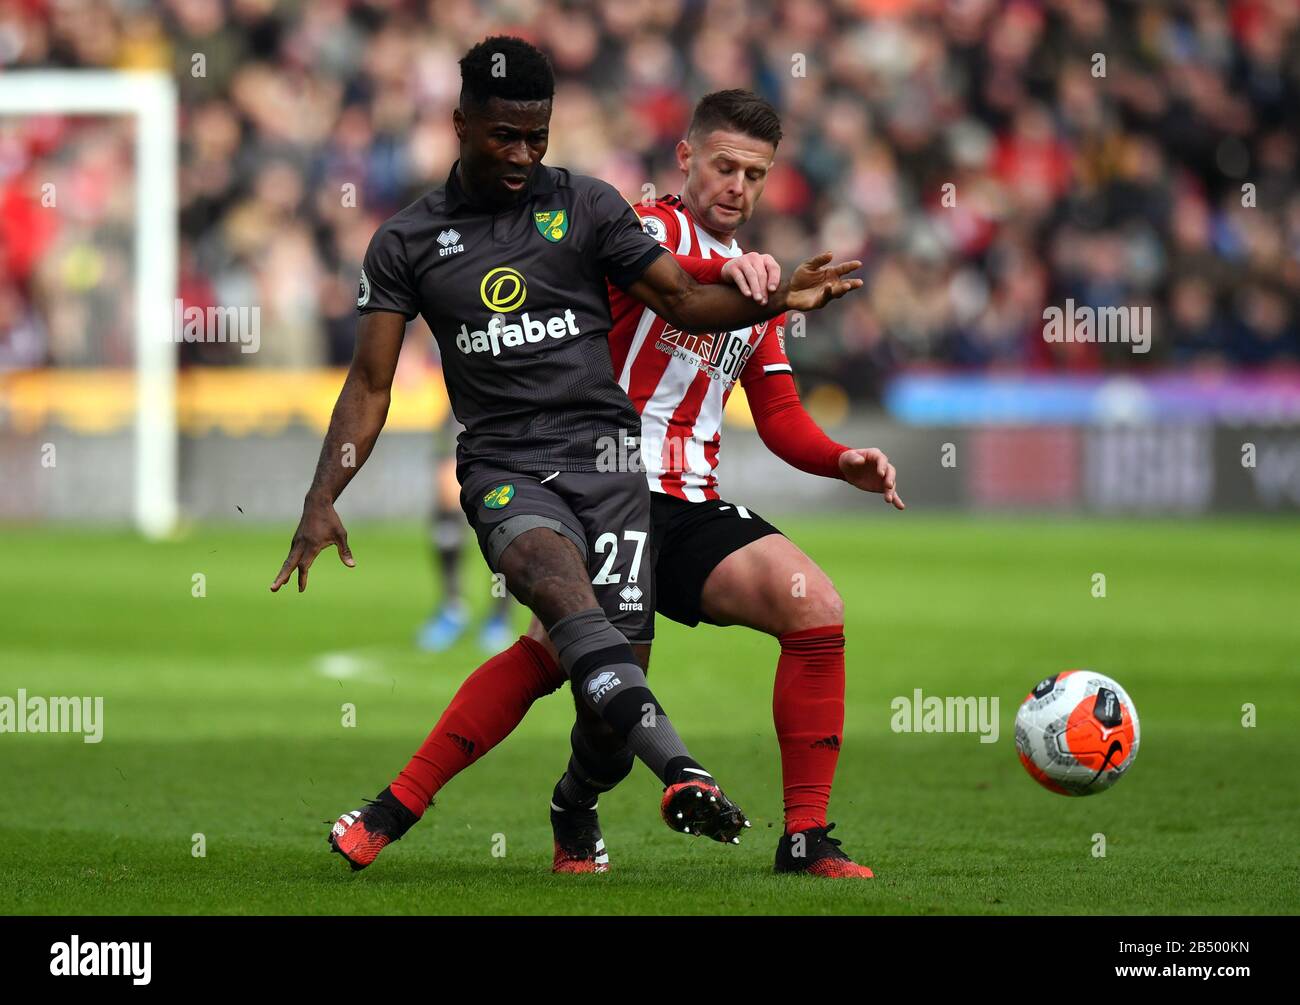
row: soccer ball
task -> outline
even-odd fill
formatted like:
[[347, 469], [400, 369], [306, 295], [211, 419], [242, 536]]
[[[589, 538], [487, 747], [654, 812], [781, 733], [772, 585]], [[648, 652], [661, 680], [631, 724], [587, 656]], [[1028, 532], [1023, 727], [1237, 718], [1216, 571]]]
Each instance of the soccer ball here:
[[1020, 706], [1015, 721], [1015, 741], [1020, 761], [1032, 777], [1049, 790], [1064, 795], [1082, 796], [1102, 791], [1115, 784], [1129, 770], [1139, 750], [1140, 728], [1135, 706], [1123, 688], [1113, 679], [1089, 670], [1068, 670], [1039, 682]]

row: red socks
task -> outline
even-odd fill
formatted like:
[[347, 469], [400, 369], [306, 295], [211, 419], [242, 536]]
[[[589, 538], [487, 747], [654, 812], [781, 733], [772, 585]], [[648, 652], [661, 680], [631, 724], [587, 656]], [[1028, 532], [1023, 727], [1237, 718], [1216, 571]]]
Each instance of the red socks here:
[[464, 681], [430, 734], [389, 789], [417, 817], [421, 816], [441, 787], [505, 738], [523, 719], [533, 702], [563, 685], [568, 678], [541, 644], [523, 635], [514, 645], [488, 660]]
[[826, 814], [843, 731], [845, 676], [845, 642], [842, 625], [828, 625], [780, 635], [781, 655], [778, 662], [773, 695], [773, 716], [781, 752], [786, 833], [826, 826]]
[[[786, 829], [788, 833], [826, 825], [826, 814], [844, 723], [845, 645], [842, 625], [829, 625], [780, 635], [781, 648], [773, 692], [773, 717], [781, 751]], [[563, 685], [568, 678], [541, 644], [522, 636], [516, 643], [478, 668], [460, 687], [429, 736], [389, 788], [412, 813], [421, 816], [434, 796], [449, 780], [503, 740], [521, 722], [533, 702]]]

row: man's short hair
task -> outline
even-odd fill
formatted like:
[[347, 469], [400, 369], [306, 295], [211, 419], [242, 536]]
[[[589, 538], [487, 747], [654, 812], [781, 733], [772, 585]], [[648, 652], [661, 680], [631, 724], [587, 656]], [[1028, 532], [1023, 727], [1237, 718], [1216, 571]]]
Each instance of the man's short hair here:
[[743, 89], [729, 89], [706, 94], [696, 105], [687, 136], [698, 138], [715, 130], [722, 129], [741, 133], [777, 146], [782, 136], [780, 118], [772, 104], [750, 91]]
[[489, 37], [472, 47], [459, 62], [462, 82], [460, 101], [463, 110], [467, 105], [481, 106], [492, 98], [510, 101], [535, 101], [552, 99], [554, 94], [554, 72], [549, 59], [541, 50], [521, 38], [501, 35]]

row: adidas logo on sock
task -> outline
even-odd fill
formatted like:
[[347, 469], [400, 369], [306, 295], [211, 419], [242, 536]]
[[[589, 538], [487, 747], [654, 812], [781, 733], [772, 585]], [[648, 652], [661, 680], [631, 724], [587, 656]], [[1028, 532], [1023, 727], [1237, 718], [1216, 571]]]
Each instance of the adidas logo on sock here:
[[461, 751], [468, 756], [472, 756], [475, 748], [475, 743], [462, 736], [448, 731], [446, 735], [452, 742], [456, 744]]
[[837, 751], [840, 750], [841, 744], [840, 738], [836, 735], [831, 735], [814, 742], [810, 746], [813, 748], [823, 748]]

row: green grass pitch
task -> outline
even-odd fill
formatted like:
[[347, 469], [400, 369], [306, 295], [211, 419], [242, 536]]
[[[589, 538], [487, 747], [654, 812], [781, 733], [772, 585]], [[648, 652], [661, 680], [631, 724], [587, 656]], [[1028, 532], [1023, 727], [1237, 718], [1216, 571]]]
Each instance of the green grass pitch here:
[[[12, 527], [0, 532], [0, 695], [103, 695], [105, 737], [97, 746], [70, 735], [0, 734], [0, 913], [575, 913], [580, 914], [1297, 913], [1300, 816], [1300, 574], [1293, 522], [935, 520], [911, 513], [779, 522], [830, 573], [846, 599], [849, 672], [846, 735], [830, 812], [848, 851], [877, 871], [874, 882], [827, 882], [770, 873], [780, 822], [779, 758], [769, 712], [776, 642], [743, 629], [686, 629], [660, 619], [651, 681], [683, 736], [755, 822], [739, 848], [674, 835], [657, 820], [658, 782], [642, 767], [600, 805], [614, 870], [606, 876], [552, 877], [547, 797], [565, 761], [572, 700], [564, 691], [539, 702], [517, 733], [450, 784], [416, 830], [357, 876], [326, 849], [327, 822], [385, 785], [426, 733], [459, 683], [482, 659], [472, 640], [437, 659], [417, 653], [410, 642], [433, 597], [423, 529], [412, 524], [350, 527], [358, 568], [346, 571], [331, 551], [316, 561], [308, 593], [268, 594], [292, 528], [198, 528], [173, 543], [147, 545], [126, 534]], [[1111, 792], [1070, 800], [1038, 788], [1016, 762], [1012, 724], [1020, 700], [1040, 677], [1081, 665], [1115, 676], [1133, 696], [1142, 720], [1142, 748], [1133, 771]], [[1000, 697], [1000, 739], [983, 745], [974, 734], [903, 734], [890, 731], [891, 698], [923, 693]], [[487, 572], [473, 553], [465, 577], [486, 596]], [[1092, 575], [1106, 575], [1106, 597], [1092, 597]], [[344, 702], [356, 704], [356, 726], [342, 726]], [[191, 596], [194, 574], [206, 576], [206, 597]], [[1254, 703], [1258, 725], [1242, 726], [1244, 704]], [[193, 835], [204, 835], [206, 857], [193, 856]]]

